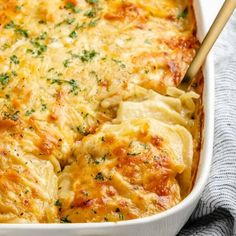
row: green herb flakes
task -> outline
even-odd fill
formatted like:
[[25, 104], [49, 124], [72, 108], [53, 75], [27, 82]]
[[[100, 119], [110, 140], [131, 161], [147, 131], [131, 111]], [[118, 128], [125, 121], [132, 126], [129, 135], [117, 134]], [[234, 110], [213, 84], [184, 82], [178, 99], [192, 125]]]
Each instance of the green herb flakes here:
[[5, 73], [1, 73], [3, 74], [0, 74], [0, 82], [2, 86], [4, 86], [8, 83], [10, 78], [9, 74]]
[[16, 27], [15, 23], [12, 21], [10, 22], [3, 27], [6, 29], [12, 29]]
[[29, 49], [27, 49], [27, 52], [32, 54], [36, 56], [40, 56], [41, 55], [45, 52], [47, 51], [47, 47], [46, 45], [39, 42], [40, 41], [36, 39], [34, 40], [29, 41], [31, 42], [31, 43], [35, 48], [35, 50]]
[[82, 62], [88, 62], [92, 60], [97, 54], [98, 53], [94, 50], [89, 51], [87, 50], [83, 50], [82, 54], [81, 54], [80, 58]]
[[61, 219], [61, 223], [72, 223], [68, 218], [68, 216], [65, 217]]
[[88, 136], [86, 135], [90, 134], [90, 132], [86, 131], [84, 127], [80, 126], [79, 126], [76, 128], [79, 133], [84, 136]]
[[68, 60], [67, 58], [64, 62], [63, 60], [63, 64], [66, 69], [68, 66], [69, 66], [70, 62], [69, 58]]
[[87, 3], [92, 4], [96, 4], [100, 1], [96, 0], [86, 0]]
[[93, 18], [96, 17], [97, 13], [96, 14], [96, 10], [97, 9], [93, 8], [91, 9], [84, 13], [86, 14], [83, 14], [89, 18]]
[[69, 18], [65, 20], [66, 23], [70, 25], [71, 24], [75, 22], [75, 18]]
[[59, 199], [55, 201], [57, 202], [54, 203], [54, 205], [58, 207], [62, 207], [62, 203]]
[[74, 6], [75, 5], [69, 2], [67, 2], [65, 6], [65, 9], [70, 10], [74, 13], [79, 13], [82, 11], [80, 9]]
[[7, 113], [9, 112], [3, 112], [3, 119], [10, 119], [14, 121], [17, 121], [19, 118], [19, 113], [21, 112], [18, 111], [14, 111], [16, 112]]
[[16, 55], [12, 55], [10, 58], [11, 62], [15, 64], [16, 65], [20, 63], [20, 62], [17, 56]]
[[72, 31], [69, 35], [69, 37], [73, 39], [77, 38], [77, 36], [78, 36], [76, 31]]
[[43, 111], [47, 110], [47, 104], [42, 104], [41, 107], [41, 111]]
[[188, 14], [188, 7], [186, 7], [182, 12], [181, 11], [177, 17], [177, 19], [186, 18]]
[[25, 116], [30, 116], [31, 115], [36, 111], [33, 109], [29, 110], [27, 110], [25, 114]]
[[68, 80], [68, 84], [72, 87], [71, 88], [70, 92], [75, 92], [78, 88], [77, 82], [73, 79], [72, 78], [69, 82]]
[[16, 28], [15, 31], [16, 33], [20, 35], [25, 37], [26, 38], [30, 37], [29, 36], [28, 31], [20, 28]]
[[105, 178], [101, 172], [97, 173], [97, 175], [95, 176], [95, 180], [100, 181], [104, 181], [105, 179]]

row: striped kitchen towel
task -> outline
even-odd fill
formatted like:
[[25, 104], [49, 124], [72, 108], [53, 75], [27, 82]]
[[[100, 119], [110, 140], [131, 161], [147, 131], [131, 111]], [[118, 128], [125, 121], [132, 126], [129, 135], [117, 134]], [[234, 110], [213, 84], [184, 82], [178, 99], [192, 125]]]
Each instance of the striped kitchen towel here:
[[236, 235], [236, 11], [223, 33], [220, 37], [214, 49], [216, 90], [215, 131], [214, 152], [213, 163], [209, 180], [199, 203], [193, 214], [188, 222], [179, 234], [179, 236], [193, 235], [202, 236], [232, 236]]

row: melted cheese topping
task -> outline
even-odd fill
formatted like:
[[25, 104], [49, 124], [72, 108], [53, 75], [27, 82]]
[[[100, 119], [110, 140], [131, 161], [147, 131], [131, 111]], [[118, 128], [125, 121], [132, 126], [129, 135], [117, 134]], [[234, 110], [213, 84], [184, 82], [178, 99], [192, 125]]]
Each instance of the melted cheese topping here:
[[198, 42], [195, 36], [195, 24], [191, 0], [77, 0], [7, 0], [0, 0], [0, 140], [0, 222], [78, 222], [127, 220], [154, 214], [178, 204], [191, 188], [193, 176], [192, 171], [192, 156], [200, 142], [200, 124], [198, 119], [194, 119], [196, 94], [183, 92], [169, 87], [176, 87], [184, 74], [198, 47]]
[[106, 219], [110, 221], [118, 221], [120, 218], [128, 220], [149, 215], [163, 211], [175, 205], [181, 200], [180, 189], [179, 185], [175, 177], [179, 173], [183, 173], [187, 166], [191, 166], [192, 148], [191, 134], [184, 128], [178, 125], [168, 125], [154, 119], [138, 119], [136, 120], [130, 120], [117, 125], [104, 125], [98, 133], [83, 139], [78, 145], [76, 153], [76, 161], [70, 166], [65, 168], [59, 180], [59, 197], [62, 201], [61, 213], [63, 218], [69, 216], [70, 221], [74, 222], [105, 221]]

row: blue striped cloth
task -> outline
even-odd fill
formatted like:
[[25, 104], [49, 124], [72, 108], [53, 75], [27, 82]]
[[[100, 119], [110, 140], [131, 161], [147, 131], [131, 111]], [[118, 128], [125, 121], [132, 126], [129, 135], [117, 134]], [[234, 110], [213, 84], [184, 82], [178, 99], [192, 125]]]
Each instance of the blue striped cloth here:
[[196, 236], [232, 236], [236, 235], [236, 11], [220, 38], [214, 49], [215, 63], [216, 95], [215, 120], [215, 135], [213, 163], [209, 180], [199, 203], [193, 214], [188, 222], [179, 234], [179, 236]]

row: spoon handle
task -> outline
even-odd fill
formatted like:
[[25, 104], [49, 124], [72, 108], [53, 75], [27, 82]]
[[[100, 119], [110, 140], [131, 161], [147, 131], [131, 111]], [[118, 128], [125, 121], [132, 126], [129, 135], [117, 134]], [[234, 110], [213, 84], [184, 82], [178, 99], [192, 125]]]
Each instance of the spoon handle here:
[[185, 76], [182, 82], [180, 83], [185, 83], [189, 85], [194, 77], [198, 72], [203, 64], [205, 59], [215, 42], [222, 31], [225, 25], [233, 13], [235, 8], [236, 8], [236, 0], [226, 0], [210, 29], [203, 41], [201, 46], [187, 71]]

